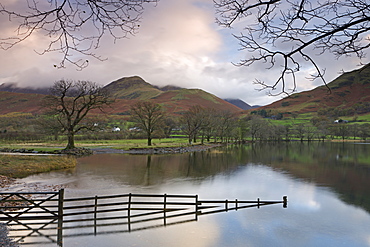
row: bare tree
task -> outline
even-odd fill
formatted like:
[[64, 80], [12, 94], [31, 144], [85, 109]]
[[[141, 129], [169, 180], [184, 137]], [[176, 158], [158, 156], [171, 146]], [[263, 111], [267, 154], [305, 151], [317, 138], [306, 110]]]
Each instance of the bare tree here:
[[42, 51], [38, 51], [39, 54], [44, 54], [48, 52], [60, 52], [62, 56], [61, 62], [54, 67], [65, 67], [66, 62], [71, 63], [81, 69], [85, 68], [88, 64], [88, 60], [80, 57], [88, 56], [103, 60], [103, 58], [95, 54], [93, 50], [98, 48], [103, 37], [107, 35], [112, 37], [115, 42], [118, 39], [124, 38], [137, 32], [144, 9], [145, 3], [157, 3], [158, 0], [50, 0], [46, 1], [26, 0], [22, 1], [23, 6], [13, 5], [8, 1], [7, 5], [0, 3], [0, 14], [4, 14], [8, 16], [10, 22], [17, 23], [16, 36], [12, 37], [4, 37], [0, 39], [0, 48], [5, 49], [9, 49], [31, 37], [37, 33], [46, 36], [50, 39], [49, 45]]
[[184, 132], [188, 137], [189, 144], [191, 144], [193, 139], [194, 142], [196, 142], [197, 136], [203, 125], [203, 122], [205, 114], [205, 109], [203, 108], [199, 105], [196, 105], [191, 107], [188, 111], [184, 112], [180, 120], [182, 127], [182, 128]]
[[227, 27], [239, 25], [238, 21], [245, 21], [241, 24], [247, 23], [243, 33], [234, 36], [239, 40], [242, 50], [248, 51], [250, 56], [240, 61], [239, 66], [248, 66], [257, 62], [267, 63], [267, 68], [281, 67], [281, 73], [273, 83], [266, 83], [260, 80], [254, 81], [265, 89], [277, 89], [280, 85], [279, 93], [292, 93], [296, 88], [296, 72], [300, 71], [304, 63], [308, 63], [317, 71], [310, 75], [311, 79], [320, 78], [326, 86], [325, 69], [320, 68], [315, 57], [311, 54], [315, 52], [321, 55], [327, 52], [333, 53], [336, 58], [354, 55], [361, 59], [365, 58], [365, 51], [370, 45], [369, 33], [370, 29], [370, 3], [366, 0], [326, 0], [322, 1], [300, 0], [295, 1], [287, 0], [214, 0], [216, 11], [218, 15], [218, 24]]
[[266, 120], [258, 116], [253, 116], [251, 120], [248, 123], [250, 136], [252, 137], [252, 142], [256, 140], [259, 136], [262, 136], [262, 133], [267, 131], [268, 127], [267, 128], [268, 124]]
[[103, 107], [111, 103], [112, 101], [109, 97], [108, 93], [94, 82], [88, 81], [77, 81], [61, 80], [54, 83], [53, 87], [50, 88], [50, 94], [44, 98], [44, 105], [50, 110], [49, 114], [56, 115], [58, 123], [60, 124], [61, 128], [64, 132], [67, 132], [68, 142], [66, 149], [71, 149], [75, 148], [74, 136], [79, 131], [84, 129], [88, 130], [92, 130], [96, 128], [94, 122], [83, 122], [87, 117], [88, 114], [94, 109], [98, 109], [102, 110]]
[[146, 132], [147, 139], [147, 143], [150, 147], [152, 144], [153, 133], [158, 130], [160, 130], [163, 125], [165, 113], [162, 109], [161, 105], [148, 101], [140, 101], [131, 107], [130, 115], [131, 113], [131, 120], [137, 124], [139, 128]]
[[216, 115], [217, 123], [216, 127], [217, 129], [217, 133], [222, 142], [228, 142], [228, 140], [232, 135], [233, 129], [235, 132], [237, 121], [237, 120], [235, 116], [236, 115], [229, 111], [221, 111]]

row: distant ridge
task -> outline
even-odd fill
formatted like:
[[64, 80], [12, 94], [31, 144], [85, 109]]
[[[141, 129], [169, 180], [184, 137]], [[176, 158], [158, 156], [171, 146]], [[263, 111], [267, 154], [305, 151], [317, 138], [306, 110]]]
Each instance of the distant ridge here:
[[[138, 76], [134, 76], [130, 77], [124, 77], [110, 83], [104, 87], [107, 91], [111, 92], [114, 97], [119, 100], [125, 100], [127, 105], [127, 100], [131, 100], [130, 104], [135, 103], [132, 101], [143, 100], [150, 100], [163, 105], [168, 113], [175, 114], [180, 114], [195, 105], [199, 105], [205, 108], [214, 108], [222, 111], [241, 112], [240, 108], [212, 94], [206, 92], [200, 89], [189, 89], [173, 86], [168, 86], [162, 87], [154, 86], [144, 80]], [[123, 112], [127, 112], [130, 107], [121, 105], [116, 107], [117, 112], [119, 108]]]
[[260, 106], [256, 105], [258, 106], [252, 106], [239, 99], [233, 99], [227, 98], [229, 99], [223, 99], [226, 101], [242, 109], [243, 110], [247, 110], [260, 107]]
[[[114, 81], [103, 87], [111, 92], [114, 97], [119, 99], [138, 100], [146, 100], [154, 98], [160, 96], [163, 92], [185, 90], [192, 90], [172, 85], [163, 86], [163, 87], [152, 85], [144, 80], [138, 76], [132, 76], [130, 77], [124, 77]], [[4, 83], [0, 85], [0, 91], [7, 92], [19, 93], [32, 94], [42, 94], [47, 95], [49, 92], [49, 88], [45, 87], [44, 88], [20, 87], [15, 83]], [[242, 110], [246, 110], [258, 107], [260, 106], [251, 106], [243, 101], [239, 99], [223, 99], [227, 102], [241, 109]], [[202, 92], [207, 93], [202, 90], [201, 89]]]
[[[158, 87], [150, 84], [138, 76], [126, 77], [114, 81], [103, 87], [116, 98], [116, 102], [105, 110], [105, 114], [120, 115], [128, 115], [132, 105], [141, 100], [148, 100], [162, 105], [165, 111], [170, 115], [180, 115], [185, 111], [189, 110], [192, 106], [199, 105], [205, 108], [212, 108], [221, 111], [229, 111], [233, 113], [241, 113], [242, 109], [214, 95], [199, 89], [189, 89], [173, 86]], [[4, 85], [2, 84], [0, 88], [0, 99], [1, 105], [0, 110], [0, 114], [5, 114], [13, 112], [23, 112], [41, 114], [44, 110], [41, 103], [43, 97], [40, 97], [39, 93], [47, 94], [48, 89], [23, 89], [19, 88], [15, 85]], [[100, 115], [100, 112], [95, 113]]]
[[43, 94], [47, 95], [49, 93], [49, 89], [47, 88], [41, 88], [23, 87], [17, 87], [19, 86], [15, 83], [3, 83], [1, 84], [0, 85], [0, 91], [10, 92], [19, 93], [30, 93], [39, 94]]

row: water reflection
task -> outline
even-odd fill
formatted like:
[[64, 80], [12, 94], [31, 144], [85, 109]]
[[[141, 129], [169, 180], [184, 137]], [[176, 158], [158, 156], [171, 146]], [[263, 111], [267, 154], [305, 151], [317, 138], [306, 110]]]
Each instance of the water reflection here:
[[[200, 216], [217, 214], [234, 210], [240, 210], [250, 208], [258, 208], [270, 205], [281, 204], [287, 209], [287, 199], [285, 195], [281, 201], [266, 201], [258, 199], [254, 201], [238, 200], [200, 200], [197, 195], [137, 194], [109, 195], [69, 199], [63, 197], [64, 191], [63, 189], [49, 197], [39, 198], [35, 204], [28, 206], [20, 213], [4, 209], [4, 214], [0, 214], [0, 220], [7, 220], [15, 243], [21, 243], [25, 241], [29, 244], [38, 245], [56, 244], [61, 247], [66, 238], [113, 234], [128, 233], [161, 227], [165, 227], [197, 221]], [[27, 197], [28, 193], [16, 193], [17, 198]], [[58, 201], [50, 201], [55, 195], [59, 195]]]
[[[251, 155], [247, 162], [260, 162], [269, 166], [288, 172], [294, 176], [314, 183], [318, 185], [329, 187], [338, 193], [341, 199], [347, 202], [362, 207], [370, 213], [370, 145], [365, 145], [349, 143], [326, 143], [318, 142], [309, 144], [301, 143], [296, 143], [273, 145], [269, 144], [255, 145], [251, 147]], [[265, 150], [269, 150], [267, 154]]]
[[33, 182], [63, 184], [67, 186], [66, 193], [72, 196], [88, 196], [88, 195], [136, 192], [144, 193], [197, 194], [203, 199], [225, 198], [231, 199], [240, 198], [255, 199], [259, 197], [269, 199], [289, 195], [289, 208], [275, 207], [233, 211], [223, 214], [204, 216], [201, 221], [127, 234], [116, 234], [104, 236], [80, 237], [65, 241], [65, 246], [121, 246], [123, 242], [125, 246], [197, 246], [201, 247], [216, 246], [343, 246], [370, 247], [370, 170], [370, 145], [331, 143], [312, 143], [308, 145], [299, 143], [282, 143], [223, 147], [203, 152], [171, 155], [145, 156], [114, 154], [102, 154], [81, 158], [75, 170], [36, 175], [22, 180], [26, 182]]
[[[341, 198], [348, 203], [360, 206], [370, 213], [370, 145], [362, 145], [350, 143], [326, 143], [318, 142], [309, 144], [303, 143], [279, 143], [238, 146], [219, 148], [197, 153], [174, 155], [140, 156], [113, 154], [103, 154], [82, 158], [77, 169], [77, 174], [85, 174], [87, 170], [90, 175], [96, 176], [95, 181], [110, 179], [116, 182], [118, 186], [141, 186], [148, 187], [158, 185], [173, 179], [186, 179], [194, 182], [208, 179], [221, 174], [230, 174], [237, 172], [239, 168], [249, 163], [263, 164], [288, 173], [294, 176], [319, 185], [329, 187], [337, 192]], [[70, 186], [83, 187], [84, 185], [70, 184]], [[80, 180], [75, 183], [83, 183], [83, 176]]]

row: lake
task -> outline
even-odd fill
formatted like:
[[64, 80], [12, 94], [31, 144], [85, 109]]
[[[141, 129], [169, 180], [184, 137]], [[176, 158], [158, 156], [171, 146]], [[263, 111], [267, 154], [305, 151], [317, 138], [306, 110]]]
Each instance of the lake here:
[[[63, 229], [63, 246], [105, 246], [179, 246], [205, 247], [242, 246], [336, 246], [370, 247], [370, 145], [365, 143], [324, 143], [320, 142], [305, 143], [304, 142], [235, 145], [210, 149], [206, 151], [182, 154], [158, 155], [98, 154], [78, 159], [78, 166], [72, 170], [53, 172], [31, 176], [19, 181], [24, 183], [51, 184], [66, 186], [65, 193], [66, 198], [132, 193], [197, 195], [203, 200], [257, 200], [282, 200], [282, 196], [288, 196], [288, 205], [286, 209], [280, 204], [248, 208], [199, 216], [194, 220], [185, 221], [177, 224], [161, 225], [127, 232], [127, 225], [110, 226], [110, 231], [99, 235], [99, 227], [93, 235], [93, 229]], [[24, 243], [31, 243], [32, 239], [25, 238]], [[55, 243], [44, 246], [57, 246]]]

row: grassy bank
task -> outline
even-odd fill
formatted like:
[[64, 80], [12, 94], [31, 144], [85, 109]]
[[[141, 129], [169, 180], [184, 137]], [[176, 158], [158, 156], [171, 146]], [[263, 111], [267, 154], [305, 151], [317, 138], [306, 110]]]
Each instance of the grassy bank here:
[[0, 174], [8, 177], [19, 178], [25, 177], [33, 174], [52, 171], [53, 170], [66, 169], [75, 167], [77, 162], [75, 157], [61, 156], [55, 156], [19, 155], [0, 155]]
[[[148, 148], [147, 141], [146, 139], [125, 139], [121, 140], [83, 140], [85, 141], [77, 140], [75, 141], [76, 147], [93, 148], [108, 148], [121, 149], [128, 150], [134, 148]], [[67, 143], [58, 141], [51, 141], [49, 142], [20, 142], [4, 143], [0, 143], [0, 148], [18, 149], [22, 148], [27, 149], [32, 149], [36, 151], [40, 151], [51, 152], [55, 150], [60, 150], [64, 149]], [[164, 138], [162, 139], [153, 139], [151, 148], [162, 147], [169, 147], [188, 146], [187, 138]]]

